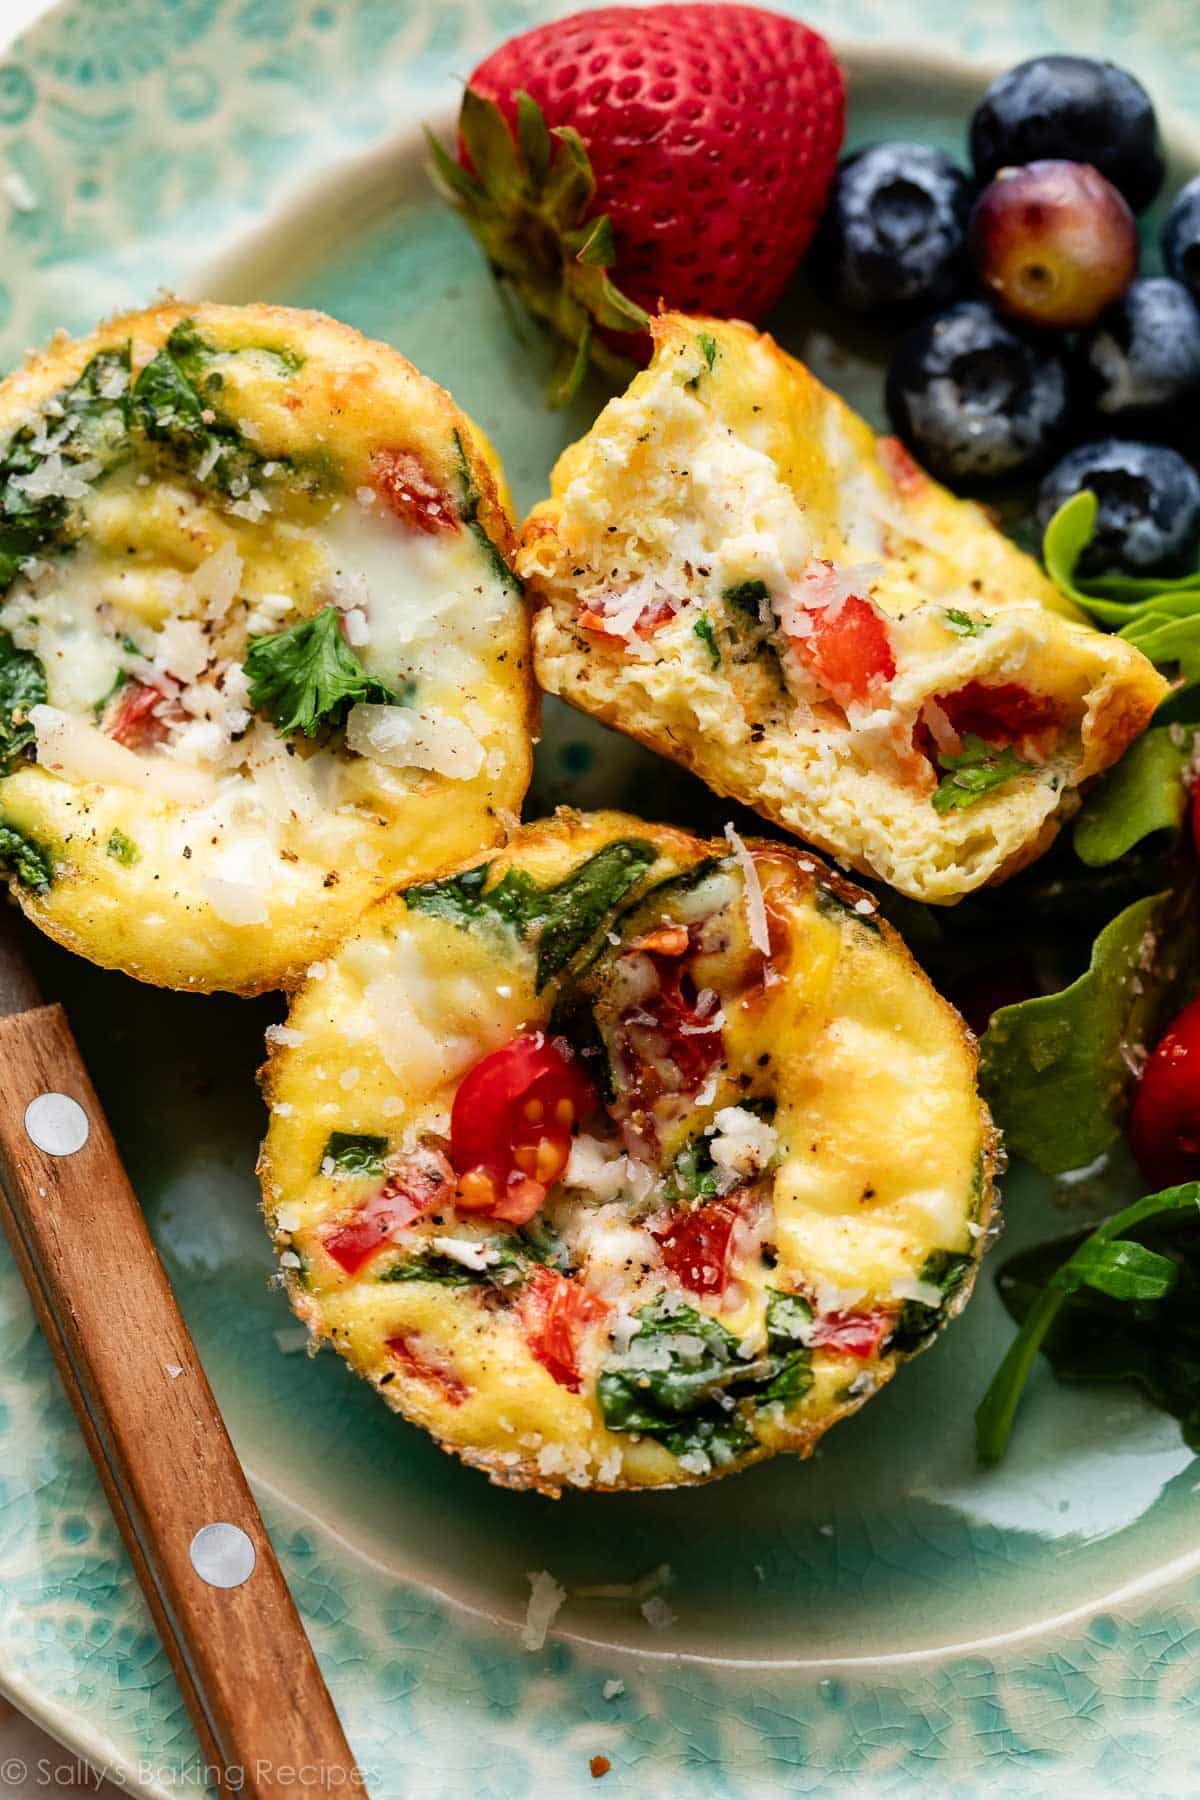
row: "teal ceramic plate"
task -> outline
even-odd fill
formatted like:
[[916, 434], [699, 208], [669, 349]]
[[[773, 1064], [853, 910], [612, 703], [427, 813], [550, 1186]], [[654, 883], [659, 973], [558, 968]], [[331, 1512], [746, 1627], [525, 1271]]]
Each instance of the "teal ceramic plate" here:
[[[804, 1465], [780, 1461], [712, 1489], [615, 1499], [575, 1494], [557, 1503], [494, 1490], [395, 1419], [332, 1357], [308, 1361], [271, 1273], [252, 1170], [263, 1119], [252, 1076], [276, 1005], [158, 994], [39, 948], [45, 987], [66, 999], [169, 1270], [375, 1798], [590, 1792], [589, 1757], [610, 1758], [609, 1787], [640, 1795], [870, 1794], [1194, 1793], [1200, 1730], [1192, 1652], [1200, 1634], [1195, 1469], [1174, 1425], [1121, 1389], [1061, 1390], [1043, 1371], [1033, 1385], [1013, 1453], [996, 1473], [975, 1467], [970, 1416], [1009, 1330], [989, 1281], [942, 1342]], [[598, 404], [592, 392], [567, 417], [543, 411], [538, 355], [515, 342], [470, 240], [430, 195], [415, 122], [448, 122], [455, 87], [485, 46], [537, 16], [537, 6], [378, 0], [79, 0], [44, 19], [0, 68], [0, 216], [8, 208], [0, 276], [0, 356], [167, 286], [196, 297], [277, 299], [318, 306], [396, 344], [453, 392], [496, 438], [522, 506], [543, 493], [551, 458]], [[149, 1794], [179, 1794], [203, 1781], [191, 1729], [14, 1272], [0, 1263], [0, 1687], [60, 1737]], [[957, 146], [984, 72], [941, 54], [949, 44], [998, 59], [1059, 44], [1075, 0], [1015, 0], [1003, 7], [924, 0], [920, 39], [900, 49], [849, 45], [852, 139], [901, 132]], [[702, 790], [601, 729], [549, 711], [531, 812], [562, 801], [627, 803], [690, 822], [712, 817]], [[528, 1571], [547, 1568], [570, 1588], [630, 1580], [669, 1562], [674, 1626], [653, 1631], [634, 1602], [570, 1599], [544, 1652], [519, 1648]], [[1038, 1239], [1103, 1210], [1123, 1188], [1120, 1170], [1053, 1186], [1016, 1170], [1006, 1182], [1010, 1246]], [[1168, 0], [1142, 1], [1135, 61], [1163, 104], [1200, 100], [1200, 28]], [[819, 318], [780, 319], [782, 337], [870, 410], [878, 406], [878, 371], [863, 347], [835, 346]], [[1071, 40], [1128, 57], [1132, 5], [1107, 0]], [[870, 37], [895, 14], [872, 0], [817, 0], [808, 16]], [[1176, 177], [1200, 166], [1176, 135]]]

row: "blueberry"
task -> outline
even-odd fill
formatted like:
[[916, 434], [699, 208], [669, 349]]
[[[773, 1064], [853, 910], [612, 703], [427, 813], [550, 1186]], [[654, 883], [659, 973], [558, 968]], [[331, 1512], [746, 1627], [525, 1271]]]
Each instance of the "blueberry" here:
[[1138, 79], [1110, 63], [1069, 55], [1046, 55], [1023, 63], [993, 81], [971, 121], [970, 144], [976, 175], [981, 183], [991, 180], [1001, 168], [1046, 159], [1062, 159], [1090, 163], [1122, 193], [1135, 212], [1148, 207], [1162, 184], [1164, 170], [1153, 104]]
[[1169, 274], [1185, 284], [1196, 298], [1200, 300], [1200, 175], [1185, 185], [1174, 201], [1163, 226], [1162, 245], [1164, 261]]
[[1096, 494], [1099, 509], [1096, 534], [1080, 561], [1079, 572], [1088, 576], [1116, 566], [1136, 574], [1168, 574], [1192, 567], [1200, 544], [1200, 476], [1178, 452], [1165, 446], [1110, 438], [1089, 443], [1071, 451], [1045, 477], [1038, 495], [1038, 518], [1043, 531], [1061, 504], [1085, 487]]
[[982, 301], [963, 301], [911, 330], [899, 343], [887, 377], [887, 406], [895, 429], [934, 474], [952, 484], [976, 485], [1031, 469], [1043, 464], [1062, 437], [1070, 412], [1070, 389], [1065, 363], [1053, 349], [1019, 334]]
[[1107, 422], [1141, 428], [1176, 426], [1184, 421], [1173, 410], [1200, 393], [1200, 309], [1182, 284], [1168, 277], [1137, 279], [1118, 303], [1109, 309], [1080, 344], [1087, 388], [1097, 410]]
[[923, 144], [893, 141], [868, 146], [843, 160], [837, 173], [812, 261], [817, 280], [838, 303], [859, 314], [944, 304], [967, 285], [965, 235], [973, 188], [969, 176], [944, 153]]

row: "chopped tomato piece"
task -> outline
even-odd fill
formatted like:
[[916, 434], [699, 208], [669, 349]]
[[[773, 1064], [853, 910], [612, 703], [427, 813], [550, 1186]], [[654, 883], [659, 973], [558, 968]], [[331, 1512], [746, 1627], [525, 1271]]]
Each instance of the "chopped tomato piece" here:
[[455, 1095], [451, 1117], [451, 1160], [460, 1177], [456, 1202], [463, 1210], [481, 1212], [514, 1224], [527, 1223], [541, 1206], [548, 1190], [566, 1168], [574, 1127], [598, 1104], [595, 1089], [565, 1043], [535, 1032], [521, 1034], [470, 1069]]
[[[664, 625], [674, 618], [679, 609], [676, 603], [665, 597], [647, 602], [632, 627], [632, 632], [643, 639], [650, 638]], [[629, 629], [616, 630], [615, 622], [620, 616], [619, 609], [609, 612], [600, 606], [584, 606], [579, 613], [578, 624], [587, 631], [621, 642], [626, 641], [631, 634]]]
[[693, 1093], [724, 1060], [724, 1041], [720, 1026], [711, 1022], [719, 1016], [719, 1005], [702, 1012], [694, 981], [686, 964], [677, 956], [648, 951], [659, 979], [657, 991], [641, 998], [635, 1008], [621, 1022], [622, 1057], [628, 1076], [628, 1093], [634, 1107], [649, 1107], [664, 1093]]
[[168, 726], [160, 711], [166, 702], [166, 697], [157, 687], [139, 682], [130, 682], [123, 689], [108, 733], [127, 748], [137, 749], [163, 741], [168, 736]]
[[435, 1151], [423, 1153], [390, 1178], [378, 1192], [366, 1201], [351, 1218], [322, 1237], [326, 1251], [349, 1274], [355, 1274], [384, 1244], [442, 1202], [448, 1202], [453, 1191], [454, 1171], [447, 1160]]
[[677, 1215], [667, 1226], [653, 1232], [662, 1249], [664, 1263], [684, 1287], [697, 1294], [722, 1294], [727, 1284], [730, 1247], [733, 1230], [738, 1220], [738, 1212], [732, 1207], [719, 1201], [710, 1201]]
[[1154, 1189], [1170, 1186], [1200, 1177], [1200, 1000], [1194, 1000], [1180, 1013], [1158, 1043], [1145, 1066], [1134, 1097], [1129, 1124], [1130, 1142], [1137, 1164]]
[[1043, 731], [1059, 723], [1059, 709], [1056, 701], [1045, 695], [1035, 694], [1015, 683], [989, 685], [972, 681], [955, 693], [937, 696], [937, 704], [945, 714], [955, 732], [962, 736], [973, 734], [988, 742], [1008, 744], [1025, 735]]
[[836, 606], [808, 609], [813, 628], [810, 635], [792, 640], [816, 676], [837, 700], [864, 701], [872, 690], [892, 680], [897, 669], [885, 622], [869, 601], [853, 595]]
[[412, 1341], [403, 1335], [387, 1340], [387, 1351], [401, 1366], [406, 1375], [435, 1388], [443, 1399], [453, 1406], [461, 1405], [468, 1395], [469, 1388], [449, 1370], [427, 1361], [413, 1348]]
[[912, 498], [931, 482], [929, 478], [899, 439], [885, 436], [878, 439], [876, 446], [878, 459], [896, 491], [903, 496]]
[[603, 1318], [609, 1309], [604, 1301], [586, 1291], [578, 1282], [540, 1265], [535, 1268], [521, 1294], [519, 1310], [531, 1353], [548, 1371], [556, 1382], [574, 1392], [579, 1392], [581, 1380], [577, 1359], [580, 1338], [586, 1329]]
[[459, 520], [451, 497], [432, 480], [417, 454], [410, 450], [386, 448], [371, 452], [372, 484], [390, 510], [409, 528], [428, 535], [456, 532], [459, 528]]
[[834, 1312], [818, 1317], [813, 1328], [812, 1343], [816, 1346], [837, 1351], [865, 1360], [875, 1355], [895, 1324], [895, 1313], [890, 1309], [876, 1308], [864, 1311], [852, 1310]]
[[688, 929], [681, 925], [663, 925], [635, 942], [632, 948], [636, 950], [652, 952], [669, 957], [681, 956], [686, 953], [690, 942]]

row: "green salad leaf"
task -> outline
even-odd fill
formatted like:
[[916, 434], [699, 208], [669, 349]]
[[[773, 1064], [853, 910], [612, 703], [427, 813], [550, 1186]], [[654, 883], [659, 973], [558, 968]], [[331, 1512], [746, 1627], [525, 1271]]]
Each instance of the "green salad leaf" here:
[[1065, 989], [997, 1010], [981, 1043], [980, 1085], [1011, 1150], [1051, 1174], [1086, 1165], [1118, 1139], [1131, 1084], [1135, 1049], [1152, 1041], [1180, 977], [1196, 958], [1195, 896], [1167, 891], [1136, 900], [1106, 924], [1094, 942], [1089, 968]]
[[944, 773], [933, 795], [932, 804], [939, 814], [973, 805], [987, 794], [1017, 776], [1031, 772], [1034, 766], [1020, 759], [1010, 746], [996, 746], [973, 734], [966, 734], [962, 741], [963, 748], [960, 753], [938, 752], [938, 766]]
[[131, 867], [140, 859], [140, 853], [137, 844], [118, 828], [114, 827], [110, 832], [106, 845], [106, 854], [125, 867]]
[[992, 628], [993, 620], [973, 615], [962, 609], [950, 607], [943, 610], [947, 626], [957, 635], [965, 637], [978, 637]]
[[1073, 847], [1078, 858], [1090, 868], [1106, 867], [1125, 856], [1136, 845], [1160, 832], [1176, 835], [1182, 823], [1188, 800], [1183, 776], [1190, 760], [1191, 737], [1181, 726], [1152, 728], [1134, 741], [1116, 765], [1087, 796], [1073, 828]]
[[339, 609], [333, 604], [279, 632], [250, 638], [244, 665], [248, 681], [251, 707], [265, 713], [282, 735], [298, 732], [313, 738], [322, 728], [343, 726], [350, 706], [357, 702], [396, 703], [396, 697], [385, 685], [369, 674], [346, 642], [341, 630]]
[[1194, 1232], [1184, 1243], [1151, 1249], [1129, 1234], [1163, 1219], [1200, 1225], [1200, 1183], [1190, 1182], [1144, 1198], [1110, 1218], [1063, 1256], [1061, 1245], [1047, 1245], [1014, 1259], [1001, 1274], [1001, 1294], [1021, 1326], [976, 1412], [977, 1448], [982, 1461], [993, 1463], [1005, 1453], [1023, 1392], [1040, 1351], [1045, 1350], [1057, 1375], [1070, 1380], [1134, 1380], [1158, 1403], [1181, 1419], [1187, 1443], [1200, 1451], [1200, 1235]]
[[537, 935], [537, 986], [538, 992], [580, 952], [627, 893], [651, 867], [658, 856], [655, 847], [645, 839], [612, 840], [560, 882], [544, 888], [523, 870], [512, 869], [488, 888], [489, 863], [446, 880], [416, 885], [405, 892], [406, 905], [412, 910], [443, 918], [465, 929], [480, 925], [503, 925], [524, 938]]

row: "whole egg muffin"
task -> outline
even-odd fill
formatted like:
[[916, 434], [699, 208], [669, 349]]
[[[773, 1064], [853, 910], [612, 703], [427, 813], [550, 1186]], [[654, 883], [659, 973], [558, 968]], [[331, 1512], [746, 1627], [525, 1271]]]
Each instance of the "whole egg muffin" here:
[[167, 305], [111, 321], [83, 342], [58, 341], [0, 386], [0, 853], [21, 906], [49, 935], [93, 960], [165, 986], [254, 992], [294, 981], [380, 894], [501, 841], [525, 794], [535, 707], [524, 604], [508, 563], [514, 540], [497, 467], [487, 444], [447, 394], [391, 349], [323, 316], [274, 306]]
[[266, 1215], [292, 1305], [316, 1341], [328, 1340], [389, 1404], [498, 1483], [556, 1493], [565, 1485], [621, 1490], [704, 1482], [784, 1450], [806, 1455], [833, 1422], [858, 1408], [966, 1302], [993, 1210], [994, 1130], [977, 1090], [975, 1042], [865, 896], [798, 849], [738, 838], [709, 842], [622, 815], [565, 813], [522, 829], [497, 857], [383, 900], [294, 997], [286, 1026], [274, 1029], [263, 1083], [272, 1115], [260, 1166]]

